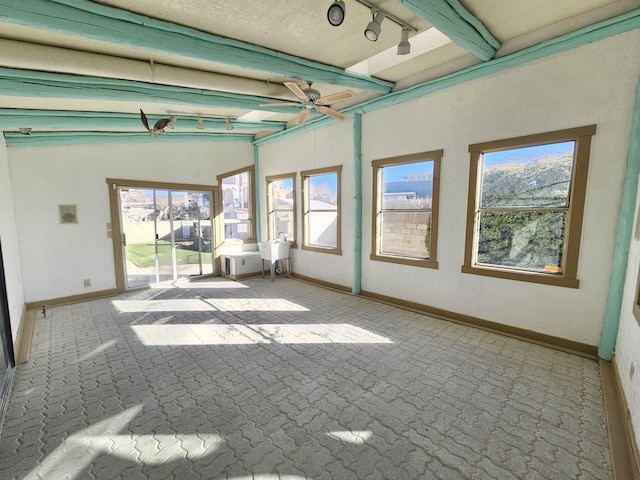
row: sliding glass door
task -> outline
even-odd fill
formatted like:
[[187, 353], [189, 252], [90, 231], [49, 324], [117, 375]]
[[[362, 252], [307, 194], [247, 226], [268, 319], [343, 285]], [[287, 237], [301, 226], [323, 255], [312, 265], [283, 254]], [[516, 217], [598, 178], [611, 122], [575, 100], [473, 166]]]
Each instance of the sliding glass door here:
[[159, 282], [196, 275], [213, 274], [211, 196], [210, 192], [180, 191], [157, 188], [140, 188], [120, 187], [119, 192], [121, 228], [122, 226], [126, 281], [127, 288], [133, 288]]
[[0, 350], [0, 418], [8, 395], [10, 372], [14, 365], [14, 356], [7, 295], [1, 244], [0, 245]]

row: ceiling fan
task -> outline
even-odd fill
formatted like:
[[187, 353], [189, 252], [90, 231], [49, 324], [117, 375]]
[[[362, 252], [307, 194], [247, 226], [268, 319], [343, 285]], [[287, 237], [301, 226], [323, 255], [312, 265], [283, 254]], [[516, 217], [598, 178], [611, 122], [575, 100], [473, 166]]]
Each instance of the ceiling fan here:
[[301, 106], [302, 109], [296, 121], [297, 126], [305, 123], [311, 110], [315, 109], [323, 113], [339, 120], [345, 120], [347, 116], [334, 109], [329, 108], [329, 104], [356, 96], [353, 91], [347, 90], [325, 96], [321, 96], [320, 92], [316, 89], [312, 88], [312, 82], [308, 82], [308, 88], [302, 89], [296, 84], [292, 82], [284, 82], [284, 85], [288, 88], [298, 97], [299, 101], [295, 102], [285, 102], [264, 104], [260, 104], [261, 107], [286, 106]]

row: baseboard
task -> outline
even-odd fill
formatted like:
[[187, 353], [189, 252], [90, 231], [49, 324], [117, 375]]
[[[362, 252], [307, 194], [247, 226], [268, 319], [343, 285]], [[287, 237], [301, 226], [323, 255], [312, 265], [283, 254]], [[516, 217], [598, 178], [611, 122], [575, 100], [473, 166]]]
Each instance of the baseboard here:
[[521, 340], [593, 359], [597, 359], [597, 346], [582, 343], [533, 331], [498, 323], [467, 315], [449, 311], [414, 302], [402, 300], [362, 290], [361, 295], [376, 301], [456, 323], [470, 326]]
[[27, 304], [24, 304], [14, 345], [14, 357], [16, 365], [24, 364], [29, 360], [35, 317], [33, 311], [29, 311]]
[[[600, 364], [605, 400], [607, 407], [607, 422], [611, 447], [615, 480], [625, 479], [640, 480], [640, 450], [637, 443], [626, 398], [623, 391], [620, 373], [614, 356], [611, 362], [601, 360]], [[616, 410], [609, 414], [609, 404]]]
[[316, 279], [317, 278], [308, 277], [297, 273], [293, 273], [292, 277], [303, 282], [319, 286], [344, 293], [352, 293], [352, 288], [341, 285]]
[[28, 310], [40, 309], [44, 306], [48, 307], [66, 305], [91, 300], [113, 296], [117, 295], [117, 289], [111, 289], [107, 290], [97, 291], [88, 293], [56, 298], [31, 302], [27, 302], [27, 306]]

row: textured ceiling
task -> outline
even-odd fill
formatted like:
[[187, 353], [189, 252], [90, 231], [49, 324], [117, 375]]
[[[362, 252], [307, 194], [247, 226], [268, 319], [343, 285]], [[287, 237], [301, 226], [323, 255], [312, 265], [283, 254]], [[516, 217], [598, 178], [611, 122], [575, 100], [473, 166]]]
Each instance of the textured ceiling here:
[[[290, 80], [304, 88], [309, 80], [324, 96], [350, 89], [355, 97], [331, 104], [336, 111], [486, 61], [474, 54], [458, 37], [462, 30], [441, 27], [442, 34], [433, 30], [439, 18], [428, 18], [434, 11], [459, 21], [454, 11], [462, 8], [498, 42], [497, 58], [578, 29], [640, 8], [640, 0], [481, 0], [375, 0], [367, 1], [411, 27], [412, 55], [395, 56], [402, 27], [388, 18], [383, 21], [379, 41], [370, 43], [363, 34], [364, 27], [372, 18], [371, 8], [356, 0], [345, 0], [346, 18], [340, 27], [331, 27], [325, 18], [331, 1], [245, 0], [103, 0], [99, 2], [60, 0], [0, 0], [0, 109], [39, 111], [122, 113], [135, 116], [142, 107], [152, 118], [174, 114], [185, 119], [177, 131], [204, 132], [196, 127], [196, 117], [219, 119], [230, 116], [235, 123], [255, 111], [262, 113], [273, 128], [261, 128], [259, 122], [250, 129], [227, 131], [222, 121], [211, 130], [229, 134], [250, 132], [257, 139], [294, 126], [300, 108], [266, 109], [257, 105], [297, 99], [282, 83]], [[87, 121], [85, 130], [118, 131], [144, 132], [142, 125], [119, 128], [104, 121], [98, 126]], [[346, 72], [351, 66], [370, 59], [371, 76]], [[6, 132], [18, 129], [5, 120], [0, 125]], [[391, 49], [388, 59], [380, 60], [382, 53]], [[426, 14], [421, 14], [418, 7], [427, 5]], [[368, 78], [380, 84], [357, 82]], [[56, 127], [39, 127], [43, 131], [53, 131]], [[311, 117], [323, 115], [313, 109]], [[76, 125], [65, 130], [81, 130]]]

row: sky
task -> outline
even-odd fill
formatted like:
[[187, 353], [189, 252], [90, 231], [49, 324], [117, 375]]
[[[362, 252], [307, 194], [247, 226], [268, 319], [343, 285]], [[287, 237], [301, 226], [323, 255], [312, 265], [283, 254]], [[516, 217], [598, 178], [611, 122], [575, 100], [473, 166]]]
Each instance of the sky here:
[[483, 156], [483, 163], [484, 167], [492, 167], [498, 165], [502, 165], [514, 162], [533, 161], [541, 156], [550, 154], [554, 157], [558, 157], [568, 153], [572, 153], [574, 149], [574, 142], [563, 142], [516, 149], [512, 149], [496, 152], [485, 153]]
[[408, 174], [425, 173], [433, 173], [433, 161], [424, 161], [426, 162], [421, 162], [391, 166], [384, 167], [383, 171], [384, 173], [384, 181], [386, 182], [405, 181], [401, 177]]

